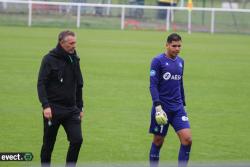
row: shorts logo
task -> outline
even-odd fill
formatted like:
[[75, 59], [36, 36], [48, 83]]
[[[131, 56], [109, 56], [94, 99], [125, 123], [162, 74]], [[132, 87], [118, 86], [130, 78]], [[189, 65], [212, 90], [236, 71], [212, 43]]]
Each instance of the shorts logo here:
[[188, 121], [189, 120], [187, 116], [182, 116], [181, 120], [182, 118], [182, 121]]
[[156, 71], [155, 70], [151, 70], [150, 72], [150, 76], [155, 76], [156, 75]]
[[158, 127], [155, 127], [154, 130], [156, 132], [158, 132]]

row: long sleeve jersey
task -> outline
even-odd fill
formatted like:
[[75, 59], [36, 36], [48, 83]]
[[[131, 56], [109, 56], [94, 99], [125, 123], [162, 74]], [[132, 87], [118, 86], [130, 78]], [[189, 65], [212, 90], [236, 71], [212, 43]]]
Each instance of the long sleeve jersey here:
[[185, 98], [183, 84], [183, 77], [184, 63], [183, 59], [178, 56], [174, 59], [173, 59], [166, 57], [165, 53], [163, 53], [153, 58], [153, 59], [151, 63], [150, 76], [150, 91], [154, 105], [159, 103], [163, 106], [165, 110], [168, 110], [165, 112], [172, 111], [176, 111], [182, 107], [186, 105], [185, 102]]

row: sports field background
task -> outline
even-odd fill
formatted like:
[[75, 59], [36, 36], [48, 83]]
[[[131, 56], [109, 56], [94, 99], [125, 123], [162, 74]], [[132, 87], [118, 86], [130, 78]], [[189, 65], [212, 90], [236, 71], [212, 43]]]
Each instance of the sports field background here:
[[[149, 92], [149, 68], [151, 59], [156, 55], [164, 51], [165, 38], [169, 34], [164, 32], [140, 31], [96, 30], [72, 29], [77, 32], [78, 44], [78, 53], [81, 58], [81, 67], [84, 75], [85, 83], [84, 87], [85, 115], [83, 123], [84, 144], [79, 155], [79, 163], [128, 163], [147, 162], [152, 137], [148, 132], [149, 121], [150, 117], [151, 99]], [[250, 40], [249, 36], [218, 34], [214, 35], [194, 33], [190, 35], [181, 32], [183, 39], [183, 49], [181, 54], [185, 61], [185, 72], [184, 81], [188, 112], [193, 134], [193, 145], [190, 159], [191, 163], [234, 162], [250, 162], [250, 122], [250, 107], [249, 103], [250, 95], [250, 57], [249, 46]], [[39, 154], [42, 141], [42, 116], [40, 104], [37, 97], [36, 89], [37, 75], [42, 57], [56, 45], [57, 34], [63, 29], [49, 28], [0, 27], [0, 137], [0, 152], [32, 152], [34, 156], [33, 162], [0, 162], [0, 166], [31, 166], [39, 164]], [[171, 127], [170, 132], [160, 154], [162, 162], [176, 162], [180, 142]], [[59, 164], [64, 163], [68, 144], [62, 127], [58, 135], [52, 159], [54, 163]]]

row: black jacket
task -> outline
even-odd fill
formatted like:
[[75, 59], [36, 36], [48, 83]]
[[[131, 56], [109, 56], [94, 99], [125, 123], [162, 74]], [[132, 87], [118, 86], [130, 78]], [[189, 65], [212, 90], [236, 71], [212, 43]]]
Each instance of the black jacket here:
[[76, 106], [80, 109], [84, 108], [83, 107], [82, 92], [83, 84], [83, 80], [80, 68], [79, 62], [80, 60], [76, 53], [72, 54], [67, 53], [61, 46], [59, 43], [56, 48], [52, 50], [46, 55], [43, 58], [40, 69], [39, 73], [37, 86], [39, 99], [43, 107], [46, 108], [50, 106], [50, 104], [54, 104], [59, 105], [65, 107], [71, 107]]

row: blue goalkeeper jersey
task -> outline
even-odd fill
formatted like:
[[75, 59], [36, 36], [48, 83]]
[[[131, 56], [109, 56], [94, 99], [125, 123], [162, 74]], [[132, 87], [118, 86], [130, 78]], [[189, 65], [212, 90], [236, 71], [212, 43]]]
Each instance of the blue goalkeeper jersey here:
[[175, 111], [179, 110], [181, 107], [185, 106], [185, 100], [183, 84], [183, 77], [184, 63], [183, 59], [178, 56], [178, 55], [173, 59], [166, 57], [165, 53], [163, 53], [153, 58], [153, 59], [151, 63], [150, 76], [150, 91], [152, 98], [154, 104], [159, 103], [161, 104], [166, 112]]

